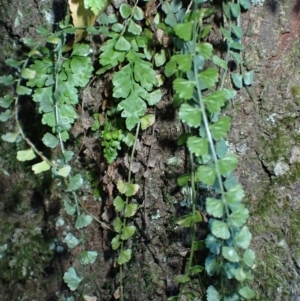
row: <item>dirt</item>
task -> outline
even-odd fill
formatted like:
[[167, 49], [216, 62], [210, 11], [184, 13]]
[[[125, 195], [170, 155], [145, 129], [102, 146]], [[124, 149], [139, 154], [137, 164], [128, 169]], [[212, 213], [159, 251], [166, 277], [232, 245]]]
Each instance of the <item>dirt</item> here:
[[[251, 247], [255, 250], [257, 258], [253, 288], [258, 292], [257, 300], [297, 301], [300, 297], [299, 275], [300, 261], [300, 196], [300, 138], [300, 103], [292, 92], [294, 86], [299, 86], [300, 46], [299, 38], [300, 28], [298, 4], [286, 1], [266, 3], [261, 7], [254, 7], [242, 16], [242, 24], [245, 34], [243, 41], [245, 46], [244, 59], [246, 69], [255, 71], [255, 81], [250, 89], [254, 99], [243, 89], [223, 113], [233, 117], [229, 140], [230, 150], [239, 156], [239, 167], [235, 175], [243, 185], [247, 195], [245, 201], [250, 211], [249, 225], [253, 236]], [[85, 290], [75, 297], [81, 301], [84, 294], [104, 301], [111, 300], [119, 285], [118, 270], [115, 266], [116, 254], [111, 248], [112, 232], [95, 221], [82, 232], [74, 229], [74, 221], [62, 208], [61, 201], [64, 196], [57, 181], [31, 175], [30, 166], [18, 163], [14, 157], [16, 150], [14, 146], [1, 143], [1, 165], [10, 172], [10, 177], [0, 175], [1, 216], [0, 229], [4, 234], [0, 239], [0, 250], [7, 243], [9, 257], [0, 258], [0, 267], [10, 272], [0, 277], [0, 300], [43, 300], [47, 301], [64, 300], [73, 294], [63, 282], [63, 274], [72, 264], [85, 278]], [[185, 213], [184, 195], [175, 181], [185, 171], [186, 155], [184, 147], [178, 147], [176, 141], [182, 130], [182, 126], [172, 105], [172, 96], [168, 91], [161, 102], [150, 111], [156, 115], [156, 123], [140, 135], [135, 159], [137, 167], [133, 179], [141, 188], [134, 201], [144, 208], [135, 217], [133, 222], [138, 230], [130, 244], [133, 251], [133, 258], [124, 270], [125, 299], [133, 301], [150, 300], [165, 300], [179, 291], [173, 277], [183, 271], [189, 246], [188, 233], [176, 227], [176, 219]], [[0, 65], [1, 75], [10, 72], [2, 62], [13, 55], [16, 59], [22, 50], [21, 39], [27, 37], [38, 39], [35, 28], [38, 23], [51, 29], [54, 17], [53, 10], [60, 11], [63, 6], [62, 1], [27, 1], [2, 1], [0, 5], [0, 18], [2, 49], [0, 53]], [[125, 150], [110, 168], [103, 161], [94, 139], [84, 141], [87, 152], [81, 152], [75, 166], [85, 174], [87, 179], [97, 177], [102, 190], [102, 200], [95, 199], [92, 186], [87, 180], [83, 192], [86, 211], [109, 223], [113, 218], [112, 199], [116, 194], [114, 186], [118, 179], [126, 179], [128, 155]], [[87, 267], [79, 266], [78, 259], [81, 250], [79, 246], [69, 251], [63, 240], [65, 235], [71, 229], [73, 234], [85, 236], [87, 250], [97, 250], [98, 256], [95, 263]], [[89, 101], [83, 109], [88, 114], [99, 109], [95, 101], [101, 99], [106, 79], [97, 79], [91, 85], [85, 96]], [[23, 261], [18, 265], [14, 264], [14, 258], [26, 258], [27, 271], [22, 270]], [[199, 239], [206, 236], [205, 224], [199, 229]], [[77, 129], [78, 137], [83, 137], [82, 131]]]

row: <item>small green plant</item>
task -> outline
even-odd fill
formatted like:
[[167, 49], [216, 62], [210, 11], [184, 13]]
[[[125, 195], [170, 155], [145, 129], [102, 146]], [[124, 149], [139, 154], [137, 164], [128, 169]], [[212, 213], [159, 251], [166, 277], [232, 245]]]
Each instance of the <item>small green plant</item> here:
[[113, 129], [112, 129], [110, 124], [108, 123], [107, 123], [104, 128], [103, 132], [102, 132], [100, 137], [102, 138], [102, 145], [104, 148], [104, 154], [108, 162], [108, 163], [112, 163], [117, 158], [118, 152], [121, 148], [121, 143], [124, 137], [124, 136], [121, 130]]
[[99, 60], [101, 67], [96, 74], [101, 74], [115, 67], [122, 62], [122, 68], [113, 74], [113, 96], [118, 102], [117, 111], [121, 111], [121, 116], [125, 118], [126, 128], [130, 131], [138, 124], [140, 117], [144, 116], [147, 108], [147, 102], [151, 106], [159, 102], [162, 96], [160, 89], [154, 89], [160, 85], [155, 71], [152, 67], [151, 61], [152, 57], [150, 53], [154, 51], [151, 49], [153, 36], [147, 29], [143, 35], [141, 35], [143, 31], [141, 26], [136, 22], [144, 20], [144, 12], [136, 5], [132, 8], [127, 4], [123, 3], [120, 8], [120, 13], [124, 21], [120, 23], [110, 15], [110, 19], [102, 21], [112, 24], [109, 38], [100, 50], [101, 52]]
[[[191, 10], [186, 11], [181, 20], [172, 14], [173, 8], [167, 4], [167, 17], [173, 20], [172, 27], [177, 37], [176, 44], [181, 53], [172, 56], [165, 69], [166, 76], [176, 75], [173, 85], [175, 92], [175, 104], [179, 106], [179, 117], [187, 126], [190, 131], [179, 138], [179, 144], [186, 143], [190, 156], [190, 174], [179, 178], [178, 183], [182, 186], [187, 185], [191, 187], [190, 200], [192, 209], [191, 213], [182, 217], [177, 223], [181, 226], [191, 229], [191, 248], [189, 260], [184, 274], [176, 277], [177, 282], [181, 284], [180, 295], [169, 300], [182, 300], [183, 295], [192, 300], [197, 297], [190, 289], [185, 290], [185, 285], [197, 274], [202, 272], [203, 268], [198, 265], [194, 256], [196, 251], [202, 248], [203, 244], [195, 240], [196, 224], [204, 220], [197, 209], [199, 183], [215, 192], [215, 196], [206, 198], [206, 212], [211, 216], [208, 222], [210, 233], [205, 240], [205, 244], [210, 253], [205, 262], [205, 270], [209, 276], [213, 276], [215, 280], [206, 290], [207, 301], [252, 299], [256, 294], [244, 282], [252, 279], [251, 270], [254, 264], [255, 253], [248, 248], [250, 243], [251, 237], [248, 227], [244, 225], [248, 217], [248, 211], [241, 202], [244, 196], [243, 188], [237, 183], [232, 174], [238, 163], [237, 158], [234, 154], [227, 154], [227, 148], [225, 138], [230, 128], [230, 118], [220, 115], [221, 108], [237, 93], [232, 89], [225, 89], [224, 85], [228, 68], [228, 61], [231, 55], [240, 66], [242, 62], [239, 52], [244, 47], [239, 43], [242, 36], [242, 29], [238, 26], [232, 24], [232, 19], [238, 19], [241, 10], [240, 5], [244, 8], [248, 9], [248, 2], [241, 3], [223, 2], [223, 10], [230, 29], [220, 28], [226, 40], [227, 52], [225, 60], [213, 54], [213, 45], [201, 40], [209, 33], [210, 27], [203, 25], [203, 20], [211, 15], [215, 11], [205, 8], [199, 8], [196, 2], [190, 5]], [[252, 83], [253, 71], [242, 75], [232, 73], [231, 78], [235, 87], [239, 88]], [[210, 59], [214, 63], [214, 67], [205, 68], [205, 61]], [[218, 84], [219, 88], [215, 89]]]
[[132, 255], [132, 249], [130, 248], [124, 249], [125, 242], [133, 236], [137, 228], [133, 225], [128, 225], [128, 219], [132, 217], [136, 214], [138, 208], [138, 204], [134, 203], [129, 203], [129, 198], [133, 196], [137, 193], [139, 189], [139, 184], [131, 184], [131, 165], [136, 147], [137, 138], [139, 131], [140, 123], [138, 123], [136, 133], [135, 142], [132, 151], [127, 182], [119, 181], [118, 180], [117, 187], [118, 190], [121, 195], [125, 196], [125, 201], [121, 196], [117, 196], [114, 200], [114, 206], [117, 213], [122, 214], [121, 218], [119, 215], [113, 222], [114, 229], [117, 234], [112, 240], [112, 248], [115, 250], [121, 249], [118, 257], [117, 262], [120, 266], [120, 298], [122, 301], [124, 297], [123, 288], [123, 283], [122, 266], [130, 260]]
[[42, 235], [41, 227], [37, 227], [33, 229], [22, 229], [11, 225], [11, 228], [15, 228], [11, 239], [0, 247], [0, 257], [1, 279], [6, 282], [11, 286], [20, 281], [25, 280], [31, 277], [35, 277], [43, 271], [45, 262], [49, 262], [53, 256], [53, 250], [49, 249], [49, 244]]
[[[2, 135], [3, 140], [9, 142], [19, 142], [21, 138], [26, 142], [29, 148], [17, 151], [17, 157], [18, 161], [30, 161], [39, 157], [40, 161], [32, 165], [33, 173], [38, 174], [51, 169], [53, 177], [60, 178], [69, 197], [63, 201], [67, 214], [76, 215], [75, 228], [81, 232], [81, 237], [84, 237], [82, 229], [90, 224], [94, 218], [90, 215], [85, 213], [81, 207], [82, 203], [78, 197], [77, 193], [84, 181], [80, 173], [72, 175], [71, 163], [74, 153], [70, 150], [66, 150], [65, 144], [69, 139], [69, 132], [78, 116], [75, 108], [78, 103], [78, 88], [85, 87], [90, 79], [93, 68], [91, 62], [89, 46], [75, 44], [70, 55], [64, 56], [63, 51], [67, 33], [74, 33], [75, 29], [69, 24], [67, 16], [65, 21], [60, 23], [60, 30], [54, 34], [39, 25], [36, 31], [48, 41], [48, 46], [43, 46], [27, 39], [23, 41], [31, 50], [26, 54], [27, 58], [19, 61], [11, 59], [6, 60], [7, 65], [15, 69], [17, 74], [16, 80], [12, 75], [0, 77], [0, 83], [7, 85], [15, 84], [16, 96], [5, 95], [0, 102], [0, 106], [8, 110], [0, 114], [1, 121], [7, 121], [14, 116], [16, 125], [16, 131]], [[19, 116], [20, 98], [30, 96], [37, 105], [38, 111], [42, 117], [42, 125], [48, 126], [51, 131], [44, 134], [42, 141], [45, 147], [52, 150], [59, 149], [60, 157], [50, 160], [44, 155], [26, 135], [22, 127], [22, 121]], [[71, 233], [66, 233], [65, 242], [70, 249], [82, 242], [83, 249], [80, 259], [82, 265], [86, 265], [94, 262], [98, 252], [86, 250], [83, 238], [78, 239]], [[64, 279], [71, 290], [75, 290], [78, 286], [82, 279], [76, 275], [76, 271], [72, 267], [64, 274]], [[14, 106], [14, 111], [10, 109]]]

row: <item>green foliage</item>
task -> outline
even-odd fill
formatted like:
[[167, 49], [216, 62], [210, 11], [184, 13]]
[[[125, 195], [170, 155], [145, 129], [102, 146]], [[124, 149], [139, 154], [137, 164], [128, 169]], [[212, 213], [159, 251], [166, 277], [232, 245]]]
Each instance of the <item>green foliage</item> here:
[[[177, 145], [186, 145], [190, 155], [192, 169], [178, 178], [178, 185], [188, 187], [191, 211], [178, 219], [177, 225], [190, 230], [191, 245], [185, 270], [174, 278], [180, 286], [179, 301], [184, 296], [190, 300], [199, 297], [185, 289], [189, 283], [193, 283], [193, 279], [204, 271], [214, 279], [206, 290], [207, 301], [252, 299], [256, 294], [245, 282], [252, 279], [251, 270], [254, 266], [255, 254], [249, 247], [252, 236], [246, 224], [249, 213], [242, 201], [245, 192], [232, 175], [238, 163], [236, 155], [227, 153], [226, 137], [230, 129], [230, 118], [219, 115], [222, 109], [237, 93], [232, 87], [224, 88], [229, 59], [234, 59], [242, 71], [241, 40], [243, 33], [238, 21], [242, 9], [249, 9], [249, 0], [244, 0], [237, 3], [228, 1], [221, 3], [227, 26], [220, 29], [227, 46], [227, 54], [224, 59], [214, 54], [214, 46], [205, 40], [213, 26], [202, 22], [214, 13], [216, 9], [202, 7], [203, 1], [192, 1], [187, 9], [181, 1], [161, 2], [161, 9], [164, 14], [159, 13], [154, 25], [163, 30], [173, 44], [168, 50], [154, 33], [144, 25], [149, 23], [140, 7], [122, 3], [117, 14], [102, 14], [99, 20], [105, 26], [98, 28], [89, 25], [87, 32], [93, 34], [104, 33], [107, 39], [100, 48], [100, 69], [96, 72], [99, 76], [112, 71], [112, 100], [115, 105], [106, 115], [103, 127], [98, 120], [99, 114], [95, 112], [95, 122], [92, 129], [100, 139], [104, 156], [109, 164], [115, 161], [124, 141], [128, 147], [132, 147], [127, 181], [119, 180], [116, 186], [119, 195], [112, 201], [117, 215], [112, 224], [115, 235], [111, 242], [112, 249], [118, 252], [117, 261], [120, 267], [120, 297], [123, 301], [122, 266], [131, 260], [133, 250], [125, 246], [138, 230], [131, 222], [139, 207], [137, 203], [131, 201], [141, 187], [131, 181], [131, 168], [140, 129], [144, 130], [155, 123], [155, 114], [146, 114], [148, 107], [157, 104], [162, 98], [160, 87], [164, 80], [159, 70], [164, 66], [164, 75], [168, 78], [173, 77], [174, 103], [181, 121], [187, 126], [188, 132], [180, 136]], [[64, 54], [63, 49], [67, 34], [76, 32], [67, 19], [60, 24], [61, 31], [54, 33], [38, 25], [37, 32], [48, 42], [47, 47], [37, 45], [25, 39], [25, 44], [31, 48], [25, 60], [6, 59], [6, 64], [16, 70], [16, 79], [11, 75], [0, 77], [0, 85], [15, 85], [16, 96], [6, 95], [0, 98], [0, 105], [5, 111], [0, 114], [0, 121], [5, 122], [14, 117], [16, 121], [16, 130], [2, 135], [3, 140], [12, 143], [24, 140], [28, 145], [27, 149], [17, 150], [18, 161], [31, 161], [37, 157], [41, 160], [31, 166], [35, 174], [51, 170], [53, 177], [61, 178], [65, 192], [71, 197], [63, 200], [65, 211], [74, 217], [75, 227], [81, 234], [80, 239], [70, 232], [63, 239], [70, 249], [83, 245], [79, 259], [82, 266], [96, 262], [98, 252], [85, 250], [82, 230], [93, 222], [93, 216], [81, 208], [82, 204], [77, 195], [82, 188], [85, 180], [79, 172], [75, 173], [72, 166], [73, 151], [64, 149], [66, 142], [70, 142], [70, 132], [78, 116], [77, 111], [79, 90], [88, 86], [93, 70], [89, 44], [75, 44], [70, 54]], [[21, 96], [30, 96], [35, 103], [42, 121], [47, 130], [42, 139], [43, 146], [59, 154], [55, 159], [48, 160], [25, 135], [18, 114], [18, 102]], [[203, 222], [203, 213], [198, 210], [199, 186], [213, 193], [206, 198], [205, 211], [210, 216], [208, 224], [210, 232], [204, 241], [196, 241], [197, 224]], [[242, 73], [232, 72], [230, 76], [234, 88], [239, 89], [250, 86], [253, 82], [253, 70]], [[72, 291], [76, 290], [82, 281], [72, 266], [64, 275], [64, 280]], [[108, 1], [85, 0], [83, 5], [97, 15], [107, 6]], [[205, 246], [209, 253], [202, 268], [194, 254]], [[130, 132], [136, 127], [135, 136]]]
[[65, 272], [63, 279], [67, 284], [71, 291], [72, 291], [76, 290], [79, 284], [82, 280], [82, 278], [78, 277], [74, 268], [72, 267], [70, 267], [67, 272]]
[[[12, 233], [12, 239], [8, 241], [3, 245], [0, 246], [0, 267], [2, 272], [0, 278], [4, 281], [9, 282], [9, 285], [13, 285], [19, 281], [23, 281], [27, 279], [32, 275], [41, 273], [43, 270], [43, 264], [50, 261], [54, 257], [53, 251], [49, 249], [49, 245], [43, 236], [40, 228], [28, 229], [14, 227], [14, 233]], [[9, 231], [7, 231], [8, 222], [6, 220], [6, 227], [5, 236], [7, 236]]]
[[124, 136], [121, 130], [113, 129], [111, 127], [109, 123], [106, 123], [103, 131], [102, 132], [100, 136], [102, 139], [102, 145], [104, 148], [104, 155], [108, 162], [108, 163], [112, 163], [117, 158], [118, 152], [121, 148], [121, 143], [124, 138]]
[[130, 174], [128, 182], [118, 181], [117, 186], [119, 193], [125, 195], [126, 198], [125, 201], [118, 195], [114, 200], [114, 207], [118, 213], [123, 213], [123, 220], [119, 217], [116, 218], [113, 223], [114, 229], [117, 234], [112, 241], [112, 248], [115, 250], [120, 249], [120, 252], [117, 261], [119, 265], [125, 264], [127, 262], [131, 259], [132, 249], [123, 250], [124, 242], [132, 237], [136, 231], [136, 227], [132, 225], [126, 225], [127, 218], [132, 217], [136, 214], [138, 205], [133, 203], [129, 203], [129, 197], [133, 196], [137, 193], [139, 189], [139, 185], [135, 184], [130, 184]]
[[[101, 67], [97, 73], [100, 74], [114, 67], [119, 63], [123, 65], [121, 69], [113, 74], [113, 96], [118, 102], [117, 110], [121, 112], [121, 116], [126, 119], [126, 126], [128, 130], [132, 130], [136, 126], [140, 119], [145, 113], [147, 105], [154, 105], [159, 102], [162, 96], [160, 90], [155, 88], [159, 85], [156, 73], [151, 64], [151, 57], [146, 54], [152, 51], [151, 48], [153, 38], [152, 35], [141, 35], [142, 29], [134, 20], [143, 20], [143, 15], [140, 9], [136, 6], [132, 8], [127, 4], [122, 4], [120, 8], [121, 15], [125, 21], [121, 34], [111, 32], [107, 41], [101, 48], [100, 63]], [[120, 26], [113, 26], [112, 30], [116, 29], [118, 33]]]
[[[209, 224], [210, 233], [204, 242], [210, 253], [205, 262], [205, 270], [209, 276], [220, 276], [223, 280], [207, 288], [207, 301], [251, 299], [255, 296], [255, 292], [243, 284], [245, 280], [252, 278], [251, 272], [254, 262], [254, 252], [248, 249], [252, 236], [245, 224], [249, 215], [248, 211], [241, 202], [244, 195], [242, 188], [235, 182], [231, 187], [227, 184], [238, 164], [236, 155], [228, 154], [225, 139], [230, 128], [230, 120], [227, 116], [219, 117], [221, 109], [237, 93], [232, 89], [223, 87], [228, 68], [229, 54], [225, 60], [213, 55], [213, 45], [200, 40], [209, 33], [209, 28], [202, 25], [202, 20], [211, 13], [207, 8], [199, 8], [194, 3], [194, 10], [186, 14], [182, 21], [172, 24], [177, 39], [178, 52], [172, 56], [165, 68], [165, 76], [177, 75], [172, 84], [178, 99], [175, 103], [180, 103], [179, 112], [179, 117], [191, 130], [190, 134], [180, 138], [179, 145], [186, 143], [188, 149], [192, 156], [191, 166], [195, 166], [195, 162], [201, 163], [187, 176], [179, 178], [179, 184], [184, 185], [191, 184], [192, 194], [192, 209], [190, 214], [183, 216], [178, 220], [177, 224], [191, 229], [192, 237], [192, 243], [195, 236], [195, 224], [203, 219], [196, 209], [197, 195], [197, 188], [195, 187], [199, 182], [211, 189], [215, 189], [218, 197], [207, 197], [206, 202], [206, 212], [210, 215]], [[223, 11], [230, 25], [228, 29], [220, 28], [227, 42], [227, 51], [236, 59], [238, 64], [242, 63], [239, 53], [243, 48], [239, 40], [243, 34], [242, 30], [238, 25], [233, 23], [242, 11], [239, 3], [223, 2]], [[251, 85], [253, 81], [253, 70], [242, 75], [235, 73], [231, 74], [233, 85], [239, 89], [246, 85]], [[180, 301], [183, 293], [185, 283], [190, 282], [190, 272], [195, 261], [192, 250], [185, 274], [176, 277], [177, 282], [182, 284], [179, 297]], [[203, 68], [205, 60], [211, 59], [216, 66]], [[236, 280], [238, 286], [232, 286], [232, 279]], [[168, 6], [168, 15], [172, 8]], [[216, 67], [221, 67], [220, 73]], [[218, 83], [220, 88], [215, 88]], [[199, 136], [194, 134], [199, 132]], [[224, 279], [229, 279], [227, 283]]]
[[[74, 175], [70, 162], [73, 157], [73, 152], [65, 150], [64, 144], [69, 138], [69, 133], [75, 121], [78, 117], [76, 112], [79, 99], [79, 89], [87, 85], [92, 73], [93, 69], [88, 45], [74, 45], [70, 55], [63, 56], [63, 46], [70, 25], [64, 24], [64, 30], [53, 34], [41, 26], [37, 27], [37, 32], [44, 37], [48, 43], [47, 47], [38, 45], [30, 44], [31, 49], [27, 55], [27, 60], [17, 61], [9, 58], [5, 63], [16, 70], [16, 79], [11, 76], [0, 77], [0, 83], [6, 85], [16, 84], [16, 96], [4, 95], [0, 101], [0, 106], [8, 110], [0, 115], [0, 121], [5, 122], [14, 117], [16, 122], [17, 132], [2, 135], [3, 140], [11, 143], [18, 142], [22, 139], [28, 144], [29, 148], [18, 150], [16, 158], [20, 161], [30, 161], [38, 157], [41, 161], [32, 165], [32, 170], [36, 174], [51, 170], [54, 177], [61, 177], [65, 192], [71, 194], [74, 204], [69, 201], [64, 201], [66, 212], [71, 215], [76, 214], [75, 228], [80, 230], [92, 223], [93, 217], [87, 214], [83, 214], [76, 194], [84, 182], [83, 177], [78, 173]], [[53, 160], [48, 160], [25, 135], [18, 114], [19, 100], [22, 95], [30, 96], [36, 104], [38, 111], [41, 115], [42, 125], [46, 126], [51, 131], [44, 134], [42, 141], [45, 147], [56, 151], [58, 157]], [[14, 273], [13, 274], [16, 280], [25, 278], [28, 274], [31, 263], [31, 258], [39, 257], [35, 250], [35, 244], [31, 242], [18, 253], [26, 259], [26, 263], [16, 261], [16, 267], [23, 270], [23, 278]], [[82, 279], [77, 276], [74, 268], [70, 268], [64, 275], [64, 279], [71, 290], [76, 290]], [[91, 264], [96, 260], [97, 252], [85, 250], [84, 245], [80, 259], [82, 265]], [[82, 242], [71, 233], [66, 236], [65, 241], [69, 248], [73, 248]], [[23, 256], [20, 252], [28, 252], [31, 247], [30, 258]], [[11, 106], [15, 106], [15, 111], [10, 110]]]
[[83, 1], [85, 9], [90, 8], [92, 10], [95, 15], [99, 15], [99, 13], [105, 9], [109, 3], [111, 1], [104, 0], [98, 1], [100, 0], [85, 0]]

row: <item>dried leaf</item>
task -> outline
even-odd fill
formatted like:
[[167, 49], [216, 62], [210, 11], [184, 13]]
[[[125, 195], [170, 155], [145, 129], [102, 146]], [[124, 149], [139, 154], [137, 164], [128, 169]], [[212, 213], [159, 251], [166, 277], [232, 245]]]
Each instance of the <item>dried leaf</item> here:
[[120, 297], [120, 287], [118, 287], [115, 291], [113, 295], [115, 299], [119, 299]]
[[[93, 25], [98, 16], [93, 13], [91, 9], [86, 9], [84, 5], [84, 0], [68, 0], [70, 12], [72, 17], [74, 27], [85, 27]], [[83, 39], [86, 35], [86, 31], [82, 29], [77, 29], [75, 35], [74, 40], [65, 46], [64, 51], [68, 51], [72, 49], [73, 45]]]
[[80, 120], [77, 120], [73, 126], [73, 128], [71, 130], [72, 135], [76, 138], [81, 134], [83, 133], [83, 128]]
[[124, 158], [124, 162], [125, 166], [129, 169], [129, 166], [132, 172], [133, 173], [137, 173], [139, 170], [141, 166], [141, 163], [139, 162], [131, 162], [131, 164], [129, 164], [128, 158], [128, 154], [126, 154]]
[[110, 208], [105, 208], [103, 214], [101, 216], [102, 220], [103, 220], [108, 223], [110, 222], [110, 220], [113, 216], [113, 210], [109, 207]]
[[93, 296], [93, 297], [85, 295], [84, 297], [83, 295], [84, 300], [87, 301], [97, 301], [97, 298]]
[[163, 29], [157, 29], [156, 33], [155, 31], [155, 36], [157, 40], [159, 43], [160, 44], [162, 44], [163, 43], [164, 31]]
[[179, 251], [180, 256], [184, 257], [189, 253], [190, 249], [183, 248], [179, 248], [178, 253]]

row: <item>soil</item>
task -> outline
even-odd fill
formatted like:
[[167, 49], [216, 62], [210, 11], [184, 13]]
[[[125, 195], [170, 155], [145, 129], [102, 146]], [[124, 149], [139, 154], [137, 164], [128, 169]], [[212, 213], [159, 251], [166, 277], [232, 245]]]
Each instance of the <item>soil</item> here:
[[[253, 236], [251, 247], [256, 253], [255, 279], [251, 286], [258, 292], [257, 300], [300, 301], [299, 269], [300, 265], [300, 102], [294, 88], [300, 86], [300, 28], [299, 3], [290, 1], [272, 1], [243, 13], [242, 18], [245, 69], [255, 71], [255, 82], [250, 88], [253, 98], [243, 88], [223, 113], [233, 118], [228, 140], [231, 151], [239, 156], [239, 166], [235, 175], [246, 191], [245, 202], [250, 211], [249, 225]], [[119, 269], [115, 266], [116, 254], [111, 248], [112, 232], [95, 221], [82, 232], [74, 229], [74, 219], [64, 211], [61, 201], [65, 197], [57, 181], [44, 177], [31, 175], [30, 166], [18, 163], [14, 157], [16, 146], [2, 143], [0, 165], [9, 172], [10, 176], [0, 175], [0, 229], [3, 234], [0, 238], [0, 269], [4, 271], [0, 277], [0, 299], [14, 301], [20, 300], [55, 301], [75, 296], [75, 300], [114, 300], [119, 286]], [[177, 294], [178, 288], [173, 277], [183, 272], [189, 245], [189, 233], [175, 226], [177, 218], [186, 212], [184, 192], [177, 186], [176, 178], [185, 172], [186, 158], [185, 148], [177, 146], [177, 139], [183, 129], [173, 105], [171, 92], [167, 91], [163, 99], [151, 112], [156, 114], [156, 123], [140, 135], [135, 160], [134, 182], [140, 185], [140, 189], [134, 201], [143, 207], [132, 221], [138, 230], [130, 244], [133, 251], [133, 257], [123, 270], [125, 299], [133, 301], [150, 300], [161, 301]], [[108, 224], [113, 220], [112, 198], [116, 196], [114, 187], [118, 179], [125, 179], [128, 172], [128, 153], [124, 150], [113, 165], [107, 167], [92, 136], [85, 139], [79, 123], [87, 122], [92, 110], [96, 112], [100, 107], [106, 79], [96, 79], [82, 95], [86, 102], [81, 108], [83, 114], [72, 132], [84, 142], [75, 166], [89, 179], [96, 177], [101, 187], [102, 199], [95, 198], [92, 186], [87, 182], [83, 190], [86, 210]], [[18, 58], [22, 50], [21, 38], [28, 37], [38, 39], [35, 29], [38, 23], [51, 29], [54, 20], [60, 17], [56, 14], [64, 10], [64, 1], [2, 0], [0, 4], [0, 39], [2, 43], [0, 54], [0, 74], [11, 72], [4, 64], [4, 60], [11, 57]], [[98, 256], [96, 262], [86, 268], [79, 265], [80, 246], [69, 251], [63, 240], [64, 236], [71, 230], [73, 234], [84, 235], [87, 250], [97, 250]], [[63, 281], [63, 275], [70, 266], [76, 267], [85, 278], [84, 289], [80, 294], [72, 293]], [[203, 239], [206, 234], [206, 226], [204, 222], [199, 228], [198, 238]], [[4, 133], [14, 126], [10, 124], [0, 129]], [[1, 253], [5, 248], [9, 250], [6, 257], [2, 257]], [[200, 287], [197, 295], [203, 296]], [[21, 258], [17, 264], [14, 258]], [[198, 264], [203, 264], [201, 257]]]

